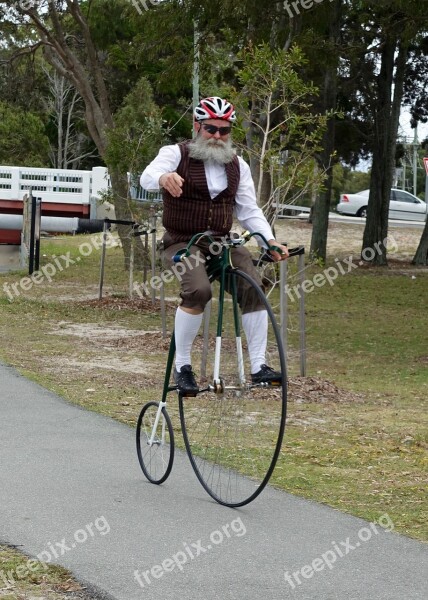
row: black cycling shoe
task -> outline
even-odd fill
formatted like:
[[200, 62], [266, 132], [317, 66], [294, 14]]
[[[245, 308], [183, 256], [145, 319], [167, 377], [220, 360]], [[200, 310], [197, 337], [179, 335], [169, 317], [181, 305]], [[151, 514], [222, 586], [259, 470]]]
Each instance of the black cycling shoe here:
[[259, 371], [256, 373], [251, 375], [252, 383], [258, 384], [259, 383], [267, 383], [273, 385], [278, 385], [282, 383], [282, 373], [275, 371], [270, 367], [265, 364], [262, 364]]
[[185, 365], [181, 367], [180, 372], [175, 369], [173, 376], [174, 380], [177, 385], [178, 390], [182, 396], [195, 396], [199, 392], [199, 388], [195, 380], [191, 365]]

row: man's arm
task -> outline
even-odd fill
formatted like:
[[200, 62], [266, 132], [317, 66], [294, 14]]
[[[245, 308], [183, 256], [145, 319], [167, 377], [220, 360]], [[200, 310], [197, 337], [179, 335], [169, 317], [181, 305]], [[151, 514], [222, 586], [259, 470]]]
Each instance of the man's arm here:
[[288, 255], [288, 250], [286, 246], [279, 243], [274, 239], [272, 230], [263, 212], [257, 204], [254, 183], [251, 174], [250, 168], [246, 162], [239, 158], [240, 172], [240, 181], [236, 196], [236, 216], [238, 220], [243, 227], [251, 232], [259, 232], [267, 239], [270, 246], [276, 246], [281, 252], [271, 251], [272, 258], [276, 261], [284, 260]]
[[[170, 145], [162, 147], [157, 156], [144, 170], [140, 178], [140, 186], [149, 191], [156, 191], [163, 187], [173, 194], [170, 188], [171, 186], [166, 184], [166, 179], [178, 182], [177, 178], [181, 179], [181, 177], [175, 172], [179, 164], [181, 157], [180, 148], [176, 145]], [[165, 178], [166, 175], [176, 175], [172, 178]]]

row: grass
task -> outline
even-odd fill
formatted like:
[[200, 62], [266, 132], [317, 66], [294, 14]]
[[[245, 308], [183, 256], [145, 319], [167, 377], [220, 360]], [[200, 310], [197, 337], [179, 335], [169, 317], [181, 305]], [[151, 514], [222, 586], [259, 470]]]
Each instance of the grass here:
[[[387, 512], [397, 531], [422, 540], [428, 540], [428, 518], [426, 506], [428, 361], [426, 300], [428, 285], [427, 269], [415, 269], [401, 261], [387, 269], [361, 267], [337, 279], [332, 286], [316, 287], [306, 298], [306, 316], [308, 371], [306, 379], [299, 379], [297, 303], [289, 301], [290, 317], [289, 339], [290, 345], [291, 401], [283, 451], [271, 482], [280, 488], [370, 520]], [[2, 289], [5, 282], [18, 284], [23, 273], [0, 275], [0, 298], [1, 358], [34, 380], [85, 408], [105, 414], [133, 426], [143, 402], [159, 398], [168, 343], [161, 335], [158, 306], [121, 301], [128, 289], [128, 277], [123, 268], [120, 248], [109, 248], [104, 289], [110, 300], [104, 304], [85, 301], [88, 295], [96, 296], [99, 277], [99, 250], [55, 275], [51, 283], [35, 285], [16, 299], [11, 303]], [[44, 264], [69, 251], [73, 260], [79, 256], [79, 245], [89, 237], [74, 236], [42, 241]], [[322, 267], [312, 266], [305, 271], [307, 279], [322, 271]], [[168, 313], [168, 327], [172, 325], [173, 311]], [[178, 427], [177, 415], [172, 410], [173, 424]], [[176, 290], [171, 288], [166, 294], [174, 297]]]
[[69, 572], [62, 568], [30, 559], [13, 548], [0, 545], [0, 600], [50, 600], [81, 599], [88, 598], [79, 584], [75, 582]]

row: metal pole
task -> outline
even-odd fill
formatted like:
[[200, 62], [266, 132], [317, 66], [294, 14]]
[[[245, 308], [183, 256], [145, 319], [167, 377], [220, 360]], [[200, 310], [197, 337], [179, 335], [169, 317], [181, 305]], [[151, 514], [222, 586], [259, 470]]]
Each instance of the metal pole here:
[[98, 299], [101, 300], [102, 298], [103, 287], [104, 275], [105, 262], [106, 252], [107, 230], [107, 223], [108, 222], [104, 221], [103, 230], [102, 252], [101, 254], [100, 271], [99, 294]]
[[[302, 377], [306, 376], [306, 352], [305, 329], [305, 293], [301, 293], [299, 301], [299, 315], [300, 337], [300, 374]], [[305, 278], [304, 272], [305, 260], [304, 254], [300, 254], [298, 260], [298, 264], [300, 284], [300, 289], [303, 290], [304, 276]]]
[[288, 341], [287, 331], [288, 311], [288, 301], [287, 294], [285, 293], [287, 282], [288, 268], [287, 261], [281, 261], [280, 264], [280, 319], [281, 337], [283, 342], [284, 352], [285, 358], [287, 363]]
[[30, 202], [31, 210], [30, 217], [31, 215], [30, 228], [30, 243], [29, 266], [29, 275], [33, 274], [34, 270], [35, 248], [35, 238], [36, 216], [36, 198], [33, 198], [31, 188], [30, 191]]
[[210, 319], [211, 313], [212, 301], [209, 301], [205, 308], [204, 312], [203, 323], [203, 346], [201, 360], [201, 378], [205, 380], [207, 376], [206, 372], [207, 368], [207, 360], [209, 340]]
[[[152, 246], [151, 267], [152, 277], [155, 278], [156, 268], [156, 220], [157, 222], [156, 214], [154, 214], [155, 209], [154, 205], [150, 205], [151, 215], [152, 215], [150, 219], [151, 227], [153, 231], [151, 235], [152, 239]], [[151, 300], [154, 305], [156, 298], [156, 294], [153, 284], [151, 287]]]
[[41, 219], [41, 202], [42, 202], [41, 198], [36, 198], [35, 211], [35, 229], [34, 233], [35, 239], [35, 250], [34, 265], [35, 271], [39, 271], [40, 261], [40, 241]]
[[416, 197], [417, 193], [417, 180], [418, 160], [418, 148], [419, 144], [418, 139], [418, 134], [417, 125], [415, 128], [413, 148], [413, 193]]
[[144, 235], [144, 256], [143, 277], [143, 283], [147, 283], [148, 261], [149, 256], [148, 241], [148, 235], [147, 230]]
[[135, 236], [132, 234], [134, 233], [132, 230], [131, 241], [130, 252], [129, 273], [129, 297], [132, 301], [133, 297], [133, 282], [134, 262], [134, 256], [135, 240]]
[[164, 283], [162, 282], [160, 289], [160, 298], [161, 312], [162, 332], [163, 338], [167, 338], [166, 321], [166, 311], [165, 298], [165, 294]]

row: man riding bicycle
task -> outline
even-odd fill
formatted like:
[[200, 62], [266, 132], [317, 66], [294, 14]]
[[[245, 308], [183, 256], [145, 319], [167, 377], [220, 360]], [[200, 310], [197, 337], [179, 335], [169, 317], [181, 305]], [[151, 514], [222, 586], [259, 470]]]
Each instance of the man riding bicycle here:
[[[185, 246], [196, 232], [210, 231], [213, 238], [229, 235], [235, 215], [241, 226], [251, 232], [260, 232], [276, 250], [270, 251], [273, 261], [284, 260], [288, 255], [287, 247], [276, 242], [269, 224], [257, 204], [254, 185], [249, 166], [242, 158], [236, 155], [231, 139], [232, 124], [236, 119], [235, 107], [226, 100], [216, 97], [209, 97], [200, 101], [194, 112], [195, 139], [162, 147], [157, 156], [146, 168], [141, 176], [141, 186], [148, 190], [163, 190], [163, 225], [166, 231], [163, 240], [163, 259], [165, 266], [171, 267], [174, 255]], [[190, 257], [195, 259], [186, 261], [186, 269], [180, 276], [181, 294], [181, 304], [177, 309], [175, 320], [175, 336], [176, 350], [174, 378], [181, 395], [195, 395], [199, 390], [191, 365], [191, 349], [200, 327], [205, 306], [211, 298], [211, 285], [205, 269], [205, 261], [210, 259], [208, 243], [203, 240], [190, 248]], [[252, 383], [271, 383], [281, 380], [281, 373], [275, 371], [265, 364], [268, 320], [266, 311], [254, 294], [245, 294], [245, 290], [239, 290], [238, 295], [251, 363]], [[232, 264], [251, 276], [260, 286], [261, 281], [248, 250], [240, 245], [231, 250]]]

